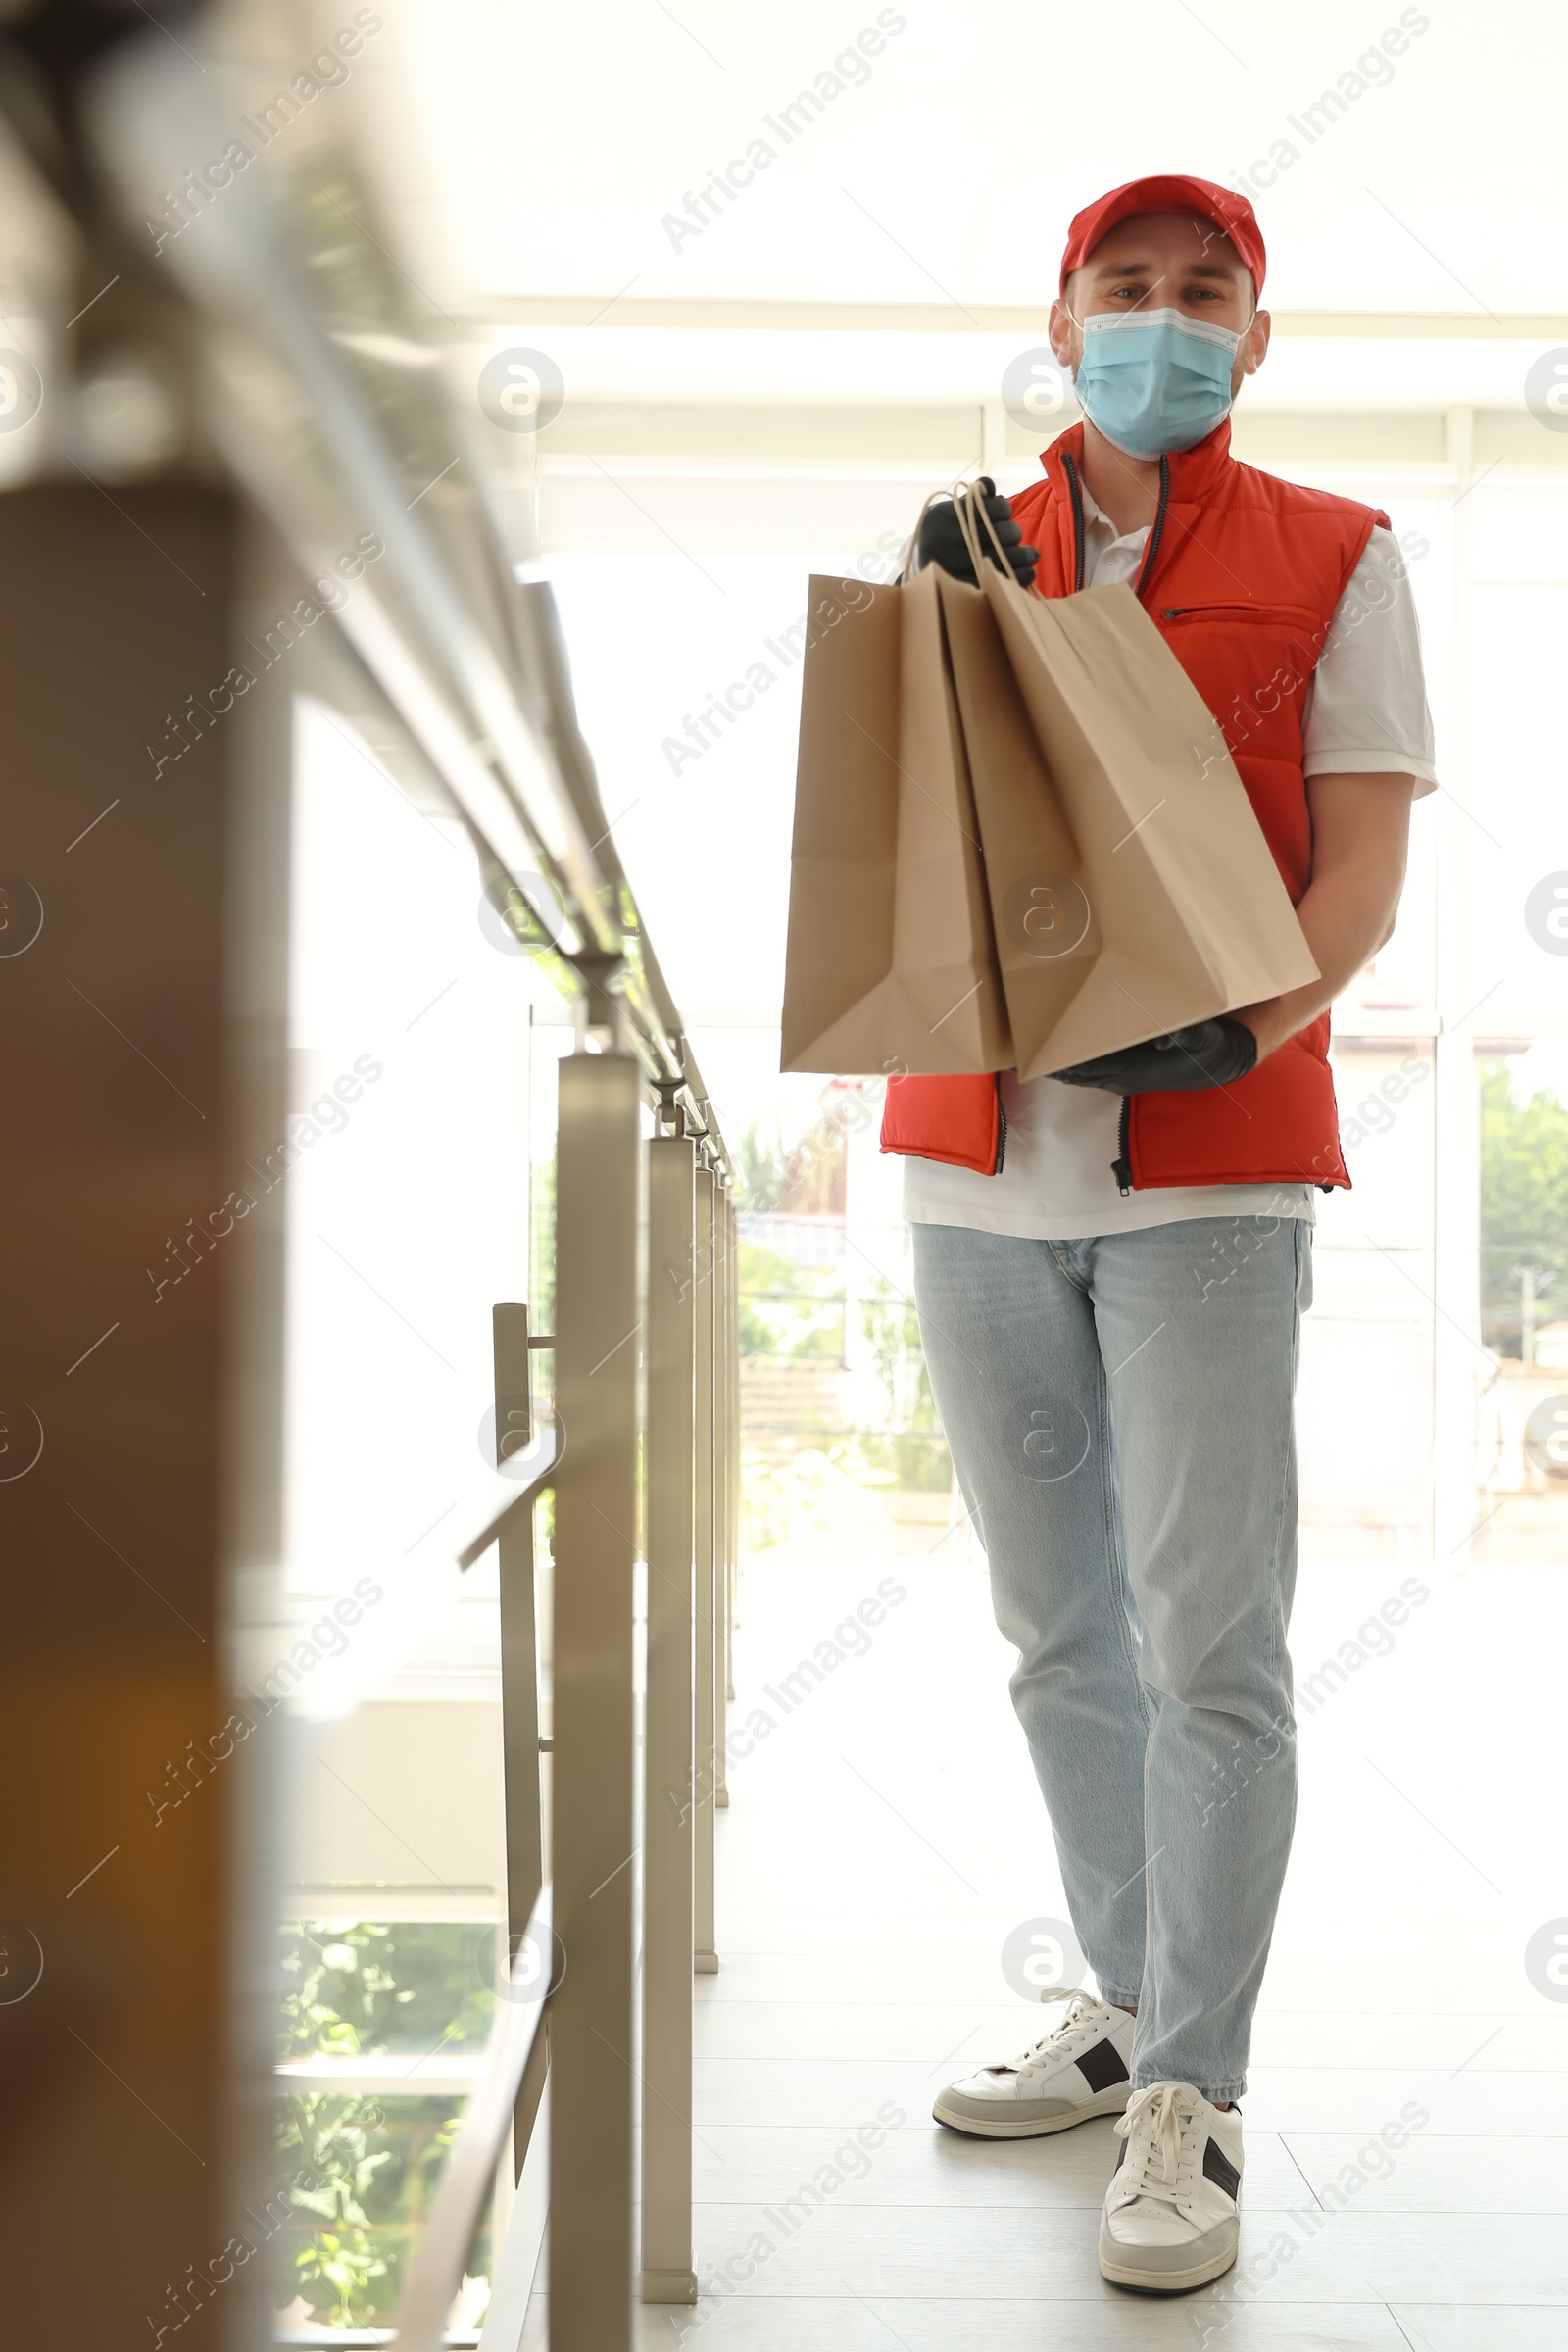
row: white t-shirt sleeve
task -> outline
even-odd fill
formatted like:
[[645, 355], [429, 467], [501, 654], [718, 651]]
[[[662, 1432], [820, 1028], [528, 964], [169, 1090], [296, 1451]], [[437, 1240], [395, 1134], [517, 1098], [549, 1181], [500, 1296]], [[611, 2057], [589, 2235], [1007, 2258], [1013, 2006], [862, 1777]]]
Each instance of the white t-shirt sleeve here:
[[1405, 561], [1391, 530], [1375, 525], [1365, 553], [1343, 594], [1308, 690], [1303, 720], [1305, 775], [1344, 773], [1407, 773], [1417, 778], [1416, 798], [1437, 789], [1434, 737], [1427, 701], [1418, 622]]

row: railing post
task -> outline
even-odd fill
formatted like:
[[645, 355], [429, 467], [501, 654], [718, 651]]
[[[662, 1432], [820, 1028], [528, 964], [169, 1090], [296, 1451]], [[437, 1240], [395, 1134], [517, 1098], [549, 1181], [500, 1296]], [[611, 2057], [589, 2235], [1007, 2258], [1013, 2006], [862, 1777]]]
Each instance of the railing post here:
[[695, 1349], [695, 1736], [696, 1740], [694, 1894], [695, 1971], [713, 1974], [718, 1967], [715, 1938], [714, 1867], [714, 1800], [717, 1788], [718, 1595], [716, 1587], [715, 1417], [717, 1340], [715, 1266], [719, 1243], [715, 1179], [709, 1168], [698, 1168], [695, 1181], [696, 1219], [694, 1263]]
[[731, 1401], [727, 1372], [730, 1300], [734, 1275], [731, 1200], [727, 1191], [714, 1182], [713, 1346], [714, 1433], [713, 1437], [715, 1685], [715, 1806], [723, 1808], [730, 1804], [727, 1783], [727, 1701], [733, 1695], [730, 1654], [729, 1554]]
[[700, 1796], [694, 1755], [694, 1657], [695, 1338], [699, 1277], [695, 1249], [695, 1145], [683, 1135], [662, 1134], [650, 1141], [647, 1345], [647, 1632], [643, 1986], [642, 2231], [641, 2291], [644, 2302], [694, 2303], [697, 2285], [692, 2250], [693, 1822]]
[[733, 1637], [738, 1601], [739, 1542], [741, 1502], [741, 1405], [739, 1382], [739, 1245], [738, 1216], [733, 1195], [727, 1195], [726, 1201], [730, 1276], [726, 1292], [725, 1375], [729, 1407], [727, 1423], [727, 1507], [726, 1528], [727, 1578], [726, 1635], [727, 1697], [734, 1700]]
[[560, 1063], [556, 1341], [559, 1463], [556, 1495], [552, 1866], [563, 1976], [551, 2009], [550, 2342], [553, 2352], [628, 2352], [632, 2329], [633, 1900], [634, 1877], [633, 1584], [636, 1549], [639, 1323], [640, 1071], [631, 1055], [583, 1051]]
[[[515, 1959], [543, 1881], [538, 1661], [533, 1514], [524, 1510], [504, 1527], [497, 1540], [501, 1634], [503, 1768], [507, 1880], [508, 1968]], [[528, 1447], [532, 1433], [530, 1349], [527, 1305], [499, 1301], [492, 1309], [495, 1402], [495, 1463], [498, 1470]], [[543, 2086], [547, 2063], [547, 2029], [543, 2021], [520, 2087], [514, 2122], [514, 2176], [520, 2178]]]

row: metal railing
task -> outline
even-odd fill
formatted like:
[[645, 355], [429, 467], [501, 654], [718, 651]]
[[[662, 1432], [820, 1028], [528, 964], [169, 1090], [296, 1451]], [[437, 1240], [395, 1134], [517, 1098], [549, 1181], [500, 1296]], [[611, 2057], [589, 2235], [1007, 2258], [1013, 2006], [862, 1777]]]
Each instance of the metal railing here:
[[[695, 2301], [691, 2216], [692, 1972], [714, 1969], [713, 1822], [722, 1785], [739, 1502], [735, 1223], [728, 1157], [703, 1078], [617, 856], [573, 707], [558, 612], [494, 481], [477, 403], [449, 397], [443, 342], [387, 251], [398, 243], [345, 150], [318, 151], [308, 173], [258, 162], [153, 267], [139, 238], [173, 159], [222, 152], [228, 126], [183, 48], [150, 31], [82, 66], [70, 120], [84, 172], [57, 185], [83, 238], [82, 284], [110, 270], [187, 368], [208, 478], [212, 452], [310, 577], [368, 531], [384, 550], [334, 621], [451, 798], [505, 915], [576, 1012], [575, 1050], [560, 1063], [555, 1334], [529, 1334], [524, 1311], [501, 1302], [495, 1316], [498, 1446], [527, 1411], [529, 1349], [554, 1347], [555, 1439], [530, 1485], [462, 1543], [463, 1567], [496, 1546], [500, 1570], [510, 1970], [486, 2056], [407, 2280], [395, 2341], [410, 2352], [436, 2345], [510, 2132], [517, 2172], [548, 2173], [549, 2340], [558, 2352], [612, 2352], [632, 2341], [634, 2300]], [[515, 2352], [538, 2242], [540, 2197], [518, 2197], [483, 2344]], [[533, 1509], [553, 1490], [555, 1580], [551, 1739], [541, 1740]], [[639, 1577], [646, 1567], [646, 1705], [640, 1727]], [[632, 2148], [641, 2104], [641, 2236], [636, 2231]]]
[[[555, 1337], [528, 1342], [522, 1308], [498, 1308], [496, 1428], [530, 1431], [518, 1344], [555, 1347], [556, 1436], [551, 1462], [463, 1550], [463, 1566], [500, 1545], [509, 1900], [515, 1994], [543, 2007], [550, 2051], [549, 2165], [550, 2343], [560, 2352], [629, 2345], [632, 2300], [689, 2304], [698, 2298], [692, 2236], [692, 1975], [714, 1969], [714, 1809], [727, 1800], [720, 1776], [738, 1537], [739, 1374], [734, 1206], [715, 1170], [711, 1137], [690, 1134], [675, 1087], [663, 1089], [655, 1135], [644, 1137], [645, 1084], [628, 1054], [578, 1051], [560, 1064]], [[482, 2167], [467, 2164], [467, 2195], [444, 2194], [426, 2230], [400, 2318], [398, 2346], [427, 2352], [458, 2284], [487, 2188]], [[550, 1838], [555, 1932], [544, 1939], [530, 1892], [542, 1878], [533, 1598], [533, 1510], [547, 1486], [555, 1495]], [[525, 2173], [544, 2075], [523, 2073], [535, 2043], [498, 2029], [476, 2100], [496, 2160], [512, 2121], [516, 2171]], [[515, 2352], [539, 2242], [538, 2197], [519, 2196], [500, 2263], [482, 2352]], [[640, 1823], [634, 1770], [635, 1597], [639, 1525], [647, 1580]], [[631, 2150], [641, 2092], [641, 2239], [634, 2211]]]

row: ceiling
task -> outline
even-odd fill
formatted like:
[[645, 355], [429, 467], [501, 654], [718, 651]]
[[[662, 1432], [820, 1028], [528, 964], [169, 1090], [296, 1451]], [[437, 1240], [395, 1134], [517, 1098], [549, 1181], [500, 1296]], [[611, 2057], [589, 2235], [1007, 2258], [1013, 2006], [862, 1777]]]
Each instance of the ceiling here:
[[[814, 0], [767, 11], [728, 0], [604, 0], [586, 12], [488, 0], [416, 0], [398, 15], [457, 260], [471, 286], [490, 296], [939, 305], [1041, 305], [1051, 296], [1066, 219], [1094, 194], [1147, 170], [1186, 169], [1233, 185], [1251, 174], [1270, 250], [1269, 301], [1282, 310], [1472, 315], [1568, 312], [1568, 243], [1560, 236], [1561, 95], [1568, 82], [1568, 14], [1553, 0], [1400, 8], [1387, 0], [1322, 0], [1309, 12], [1250, 0], [1120, 0], [1073, 13], [1033, 0]], [[685, 202], [736, 158], [756, 174], [692, 222]]]

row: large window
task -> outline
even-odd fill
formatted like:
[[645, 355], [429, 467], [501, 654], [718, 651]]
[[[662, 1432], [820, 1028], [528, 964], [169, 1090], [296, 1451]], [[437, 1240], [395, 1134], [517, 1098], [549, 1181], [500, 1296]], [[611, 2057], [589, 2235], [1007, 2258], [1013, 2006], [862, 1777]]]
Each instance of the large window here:
[[[286, 1269], [282, 1615], [254, 1638], [251, 1687], [284, 1708], [290, 1767], [280, 1873], [277, 2164], [270, 2241], [280, 2331], [301, 2340], [391, 2326], [408, 2260], [480, 2062], [506, 1931], [496, 1554], [461, 1574], [455, 1555], [509, 1492], [494, 1475], [493, 1303], [532, 1298], [535, 1330], [550, 1327], [549, 1053], [531, 1076], [532, 1014], [552, 1007], [534, 959], [508, 943], [465, 830], [449, 816], [391, 726], [332, 699], [295, 706], [287, 1130], [253, 1172], [282, 1198]], [[499, 2206], [471, 2249], [452, 2340], [477, 2341], [511, 2179], [504, 2164]]]

